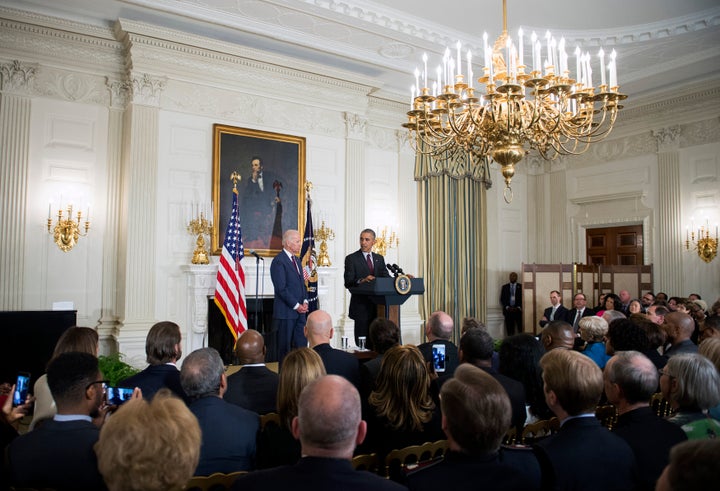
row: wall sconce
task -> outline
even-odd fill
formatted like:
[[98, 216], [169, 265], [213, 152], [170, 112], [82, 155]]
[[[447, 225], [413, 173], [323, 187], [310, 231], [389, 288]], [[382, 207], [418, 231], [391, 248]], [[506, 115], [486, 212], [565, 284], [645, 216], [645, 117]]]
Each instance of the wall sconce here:
[[389, 238], [387, 235], [387, 227], [384, 227], [381, 232], [376, 238], [375, 244], [372, 249], [375, 253], [385, 256], [388, 248], [396, 248], [399, 244], [399, 239], [395, 233], [391, 230]]
[[[192, 264], [209, 264], [209, 259], [207, 250], [205, 248], [205, 241], [204, 236], [212, 234], [213, 224], [204, 215], [203, 209], [198, 209], [196, 218], [191, 219], [187, 227], [187, 231], [192, 235], [197, 235], [195, 251], [193, 251]], [[193, 211], [197, 208], [200, 208], [200, 205], [192, 205]], [[210, 213], [212, 217], [213, 211], [212, 204]]]
[[327, 243], [328, 240], [334, 240], [335, 234], [333, 230], [326, 226], [324, 220], [322, 220], [320, 228], [314, 230], [315, 238], [320, 241], [319, 255], [317, 260], [318, 262], [318, 266], [324, 267], [328, 267], [332, 265], [329, 257]]
[[698, 255], [704, 262], [709, 263], [716, 257], [718, 246], [718, 225], [715, 226], [715, 238], [710, 237], [710, 232], [707, 220], [705, 225], [701, 225], [697, 230], [697, 241], [694, 226], [694, 222], [692, 222], [692, 232], [686, 228], [686, 239], [685, 244], [686, 250], [695, 249]]
[[49, 234], [53, 235], [53, 240], [63, 252], [68, 252], [75, 246], [81, 236], [86, 236], [90, 227], [89, 214], [89, 205], [87, 211], [87, 216], [84, 222], [84, 233], [81, 232], [82, 222], [82, 212], [77, 210], [76, 219], [73, 221], [73, 207], [71, 204], [67, 206], [67, 218], [64, 218], [62, 207], [58, 209], [57, 218], [57, 224], [52, 228], [51, 207], [49, 203], [47, 223], [47, 229]]

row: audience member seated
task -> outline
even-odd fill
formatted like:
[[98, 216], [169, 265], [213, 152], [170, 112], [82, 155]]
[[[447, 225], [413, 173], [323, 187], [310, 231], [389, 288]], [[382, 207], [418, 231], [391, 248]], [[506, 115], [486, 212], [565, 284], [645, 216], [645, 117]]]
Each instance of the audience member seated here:
[[494, 345], [493, 339], [486, 331], [479, 329], [469, 329], [462, 337], [460, 341], [459, 355], [461, 363], [468, 363], [481, 369], [490, 375], [501, 384], [510, 399], [512, 412], [511, 425], [521, 432], [526, 420], [527, 414], [525, 405], [526, 401], [524, 387], [521, 382], [501, 374], [492, 369], [491, 362]]
[[665, 306], [655, 304], [647, 309], [646, 313], [649, 319], [653, 322], [658, 325], [663, 325], [665, 316], [671, 312]]
[[671, 357], [661, 373], [660, 386], [664, 397], [669, 401], [670, 405], [677, 412], [668, 420], [682, 427], [689, 439], [716, 438], [720, 436], [720, 421], [711, 418], [706, 412], [720, 403], [720, 374], [711, 361], [698, 353], [678, 355]]
[[610, 323], [606, 337], [605, 345], [607, 354], [613, 356], [616, 352], [625, 351], [637, 351], [644, 353], [650, 349], [650, 345], [648, 337], [644, 330], [628, 319], [619, 319]]
[[715, 315], [707, 318], [704, 324], [703, 329], [700, 333], [699, 338], [701, 342], [706, 339], [713, 338], [720, 338], [720, 316]]
[[288, 464], [295, 464], [300, 457], [300, 444], [291, 431], [291, 424], [298, 411], [298, 401], [303, 388], [316, 379], [326, 374], [323, 362], [318, 353], [309, 348], [297, 348], [288, 353], [283, 361], [283, 365], [279, 375], [279, 380], [277, 400], [280, 425], [267, 425], [259, 432], [257, 447], [257, 468], [262, 469]]
[[691, 337], [695, 329], [695, 324], [691, 316], [678, 312], [674, 312], [665, 316], [665, 320], [664, 327], [668, 335], [668, 339], [672, 345], [663, 353], [670, 358], [680, 354], [693, 353], [697, 353], [698, 349], [696, 344], [692, 342]]
[[668, 462], [670, 449], [675, 445], [687, 439], [685, 433], [677, 426], [657, 416], [649, 406], [649, 402], [658, 385], [658, 372], [654, 364], [644, 355], [636, 351], [624, 351], [618, 353], [609, 360], [604, 371], [604, 385], [608, 401], [616, 407], [618, 414], [618, 419], [613, 431], [627, 442], [633, 451], [638, 466], [639, 490], [653, 490], [656, 482]]
[[360, 365], [361, 387], [361, 400], [366, 401], [370, 394], [375, 388], [375, 384], [380, 368], [384, 353], [391, 348], [400, 344], [400, 331], [398, 327], [392, 320], [385, 318], [377, 318], [369, 325], [369, 336], [373, 347], [378, 356]]
[[656, 299], [654, 294], [652, 292], [648, 292], [644, 294], [643, 294], [641, 299], [640, 300], [641, 304], [643, 308], [643, 312], [654, 303]]
[[181, 385], [189, 400], [189, 408], [198, 420], [202, 434], [202, 443], [199, 463], [194, 475], [207, 476], [217, 472], [226, 473], [252, 470], [255, 465], [256, 441], [259, 425], [259, 419], [257, 414], [223, 400], [223, 396], [227, 388], [227, 378], [224, 372], [223, 362], [218, 352], [213, 348], [202, 348], [191, 353], [183, 362], [180, 374]]
[[[537, 490], [540, 484], [537, 461], [531, 453], [508, 449], [501, 454], [500, 443], [511, 422], [511, 407], [509, 398], [500, 383], [484, 371], [468, 363], [463, 363], [456, 369], [454, 377], [443, 384], [440, 397], [444, 432], [447, 436], [448, 448], [443, 460], [410, 474], [408, 478], [408, 488], [413, 491], [433, 491], [448, 489]], [[461, 357], [463, 352], [463, 341], [473, 330], [469, 330], [461, 340]]]
[[177, 398], [167, 389], [161, 389], [149, 403], [141, 398], [125, 402], [108, 420], [101, 431], [99, 440], [95, 446], [99, 469], [110, 491], [181, 491], [193, 475], [199, 461], [201, 442], [201, 431], [196, 419], [183, 401]]
[[59, 490], [96, 490], [106, 488], [97, 467], [97, 459], [92, 446], [97, 442], [100, 430], [93, 422], [93, 418], [98, 418], [98, 424], [102, 424], [105, 385], [98, 367], [98, 360], [93, 354], [74, 352], [59, 354], [48, 365], [47, 380], [57, 411], [52, 420], [48, 420], [34, 430], [18, 437], [9, 445], [6, 456], [11, 483], [18, 487], [52, 488]]
[[[487, 326], [481, 321], [474, 317], [465, 317], [462, 322], [461, 329], [461, 337], [466, 333], [468, 329], [475, 328], [481, 329], [487, 332]], [[497, 351], [493, 351], [492, 364], [492, 368], [497, 371], [499, 371], [499, 356]]]
[[678, 305], [684, 304], [687, 300], [687, 299], [681, 297], [677, 297], [673, 296], [675, 297], [670, 297], [667, 302], [667, 308], [671, 311], [673, 312], [677, 310]]
[[666, 293], [662, 292], [658, 292], [655, 296], [655, 298], [656, 302], [660, 301], [663, 302], [667, 302], [668, 300], [668, 296]]
[[[707, 358], [715, 365], [716, 369], [720, 372], [720, 337], [713, 337], [702, 341], [699, 347], [699, 353]], [[709, 412], [710, 416], [717, 420], [720, 420], [720, 404], [710, 409]]]
[[640, 299], [631, 299], [628, 307], [626, 315], [629, 316], [633, 314], [644, 314], [646, 308]]
[[624, 313], [618, 310], [607, 310], [602, 313], [601, 317], [606, 321], [608, 325], [616, 320], [622, 319], [626, 319], [628, 317]]
[[604, 339], [608, 330], [608, 325], [604, 318], [595, 316], [582, 318], [579, 322], [579, 333], [581, 338], [586, 343], [582, 353], [589, 357], [598, 365], [602, 370], [610, 356], [606, 354]]
[[[366, 432], [366, 424], [361, 419], [361, 407], [359, 393], [346, 378], [328, 374], [309, 384], [300, 395], [297, 416], [291, 420], [292, 435], [301, 441], [302, 457], [296, 464], [252, 473], [239, 477], [232, 489], [240, 491], [262, 491], [288, 489], [299, 491], [341, 490], [345, 491], [388, 490], [400, 490], [404, 487], [366, 471], [354, 471], [351, 461], [356, 445], [362, 442]], [[284, 361], [282, 371], [286, 370], [288, 363]]]
[[641, 328], [645, 333], [648, 339], [649, 345], [648, 349], [642, 353], [651, 360], [658, 370], [662, 368], [666, 365], [668, 358], [660, 353], [666, 344], [667, 340], [667, 333], [663, 327], [652, 322], [646, 315], [638, 314], [634, 314], [629, 317], [630, 322]]
[[576, 337], [572, 327], [568, 322], [560, 321], [552, 321], [542, 331], [540, 339], [545, 351], [548, 352], [557, 349], [573, 349]]
[[368, 430], [367, 438], [361, 453], [377, 453], [381, 462], [389, 451], [444, 438], [440, 422], [440, 411], [430, 393], [430, 376], [425, 362], [417, 347], [411, 345], [395, 346], [386, 352], [382, 362], [376, 390], [372, 392], [369, 398], [366, 418]]
[[656, 491], [705, 491], [709, 489], [720, 481], [720, 466], [718, 466], [718, 455], [720, 455], [720, 440], [699, 440], [682, 443], [673, 448], [670, 453], [670, 462], [663, 472], [657, 484]]
[[528, 333], [521, 333], [504, 339], [499, 349], [499, 372], [506, 376], [519, 381], [523, 384], [525, 392], [527, 406], [526, 410], [527, 414], [526, 424], [551, 418], [553, 414], [549, 409], [545, 400], [539, 362], [545, 352], [543, 347], [538, 339]]
[[[623, 313], [622, 302], [619, 296], [613, 293], [608, 293], [605, 298], [604, 311], [609, 311], [614, 310]], [[598, 310], [595, 315], [602, 315]]]
[[459, 363], [458, 348], [451, 340], [454, 329], [454, 324], [453, 319], [446, 313], [441, 311], [437, 311], [432, 313], [426, 322], [425, 329], [425, 334], [428, 341], [417, 346], [426, 362], [428, 362], [431, 368], [433, 365], [433, 353], [432, 346], [435, 344], [441, 344], [445, 346], [445, 372], [438, 374], [438, 384], [441, 385], [446, 380], [451, 378]]
[[149, 400], [162, 388], [167, 388], [185, 401], [187, 398], [181, 387], [179, 371], [175, 363], [182, 357], [181, 336], [179, 326], [173, 322], [165, 321], [154, 324], [147, 335], [145, 348], [147, 360], [149, 366], [139, 373], [128, 378], [121, 382], [120, 386], [131, 387], [140, 387], [143, 397]]
[[259, 414], [264, 414], [277, 411], [277, 392], [279, 379], [278, 374], [267, 368], [265, 364], [266, 348], [262, 335], [256, 330], [248, 329], [239, 336], [236, 345], [236, 354], [242, 368], [228, 377], [227, 382], [227, 390], [223, 398], [228, 402], [234, 404]]
[[343, 376], [355, 386], [358, 390], [360, 386], [360, 378], [359, 363], [357, 358], [351, 354], [342, 350], [332, 348], [329, 343], [333, 337], [334, 333], [331, 316], [327, 312], [320, 310], [316, 310], [308, 315], [304, 330], [304, 334], [308, 341], [310, 347], [319, 354], [323, 362], [327, 374], [333, 374]]
[[708, 317], [720, 317], [720, 299], [719, 299], [713, 303], [708, 312]]
[[[51, 360], [62, 353], [73, 352], [79, 352], [88, 353], [98, 357], [98, 333], [93, 329], [85, 327], [70, 327], [62, 333], [56, 344]], [[56, 414], [56, 406], [49, 389], [47, 381], [47, 376], [44, 374], [39, 377], [34, 385], [34, 390], [33, 394], [35, 398], [33, 418], [30, 424], [30, 431], [45, 420], [50, 419]]]
[[535, 447], [542, 471], [543, 489], [556, 489], [593, 491], [630, 490], [636, 488], [636, 467], [633, 452], [626, 442], [602, 426], [594, 414], [603, 389], [603, 378], [601, 370], [590, 358], [572, 350], [553, 350], [544, 355], [540, 363], [543, 372], [544, 388], [548, 405], [561, 422], [561, 428], [557, 433], [539, 441]]
[[[0, 386], [0, 396], [2, 396], [2, 411], [0, 411], [0, 455], [5, 455], [5, 450], [12, 441], [19, 436], [18, 429], [20, 420], [31, 410], [32, 402], [32, 398], [29, 394], [24, 403], [18, 406], [13, 406], [13, 395], [16, 388], [15, 383], [11, 386], [5, 383]], [[0, 462], [0, 489], [4, 489], [7, 484], [5, 481], [5, 472]]]

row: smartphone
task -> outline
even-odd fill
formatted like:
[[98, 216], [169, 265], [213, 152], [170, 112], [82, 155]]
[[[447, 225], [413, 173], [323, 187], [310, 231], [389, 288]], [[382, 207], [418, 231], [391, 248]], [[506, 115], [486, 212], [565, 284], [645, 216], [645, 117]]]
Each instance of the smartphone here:
[[13, 394], [13, 407], [19, 406], [25, 403], [28, 394], [30, 382], [30, 373], [24, 372], [20, 372], [17, 377], [15, 386], [15, 390]]
[[444, 372], [446, 365], [446, 353], [444, 344], [432, 344], [432, 353], [434, 370], [437, 372]]
[[108, 386], [106, 394], [107, 394], [107, 400], [109, 404], [119, 406], [131, 399], [134, 389], [129, 387], [118, 387]]

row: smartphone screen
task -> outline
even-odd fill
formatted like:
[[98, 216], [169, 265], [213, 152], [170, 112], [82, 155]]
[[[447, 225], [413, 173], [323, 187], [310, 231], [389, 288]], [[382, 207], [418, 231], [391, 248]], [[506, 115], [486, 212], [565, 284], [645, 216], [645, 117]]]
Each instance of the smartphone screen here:
[[432, 353], [434, 370], [437, 372], [444, 372], [446, 364], [446, 358], [445, 345], [441, 344], [432, 344]]
[[107, 400], [109, 404], [118, 406], [129, 400], [132, 396], [133, 392], [133, 388], [125, 387], [117, 387], [107, 386]]
[[17, 377], [15, 390], [13, 394], [13, 406], [16, 407], [21, 405], [25, 403], [28, 394], [30, 381], [30, 373], [20, 372]]

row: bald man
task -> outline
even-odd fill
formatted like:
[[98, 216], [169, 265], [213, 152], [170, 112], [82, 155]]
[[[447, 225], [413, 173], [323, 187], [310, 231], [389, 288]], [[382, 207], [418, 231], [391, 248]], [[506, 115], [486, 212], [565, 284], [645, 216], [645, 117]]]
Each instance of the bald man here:
[[418, 346], [426, 362], [433, 363], [433, 345], [444, 345], [445, 355], [445, 372], [438, 372], [438, 382], [441, 386], [445, 381], [453, 376], [455, 370], [459, 364], [459, 356], [457, 346], [451, 341], [454, 329], [454, 324], [453, 320], [447, 313], [440, 311], [436, 311], [431, 314], [426, 323], [425, 328], [425, 334], [428, 341]]
[[695, 323], [691, 316], [680, 312], [671, 312], [665, 316], [665, 322], [664, 326], [668, 336], [669, 341], [673, 344], [666, 350], [665, 355], [671, 357], [679, 354], [694, 353], [698, 353], [698, 347], [692, 342], [691, 337], [695, 329]]
[[226, 401], [257, 413], [264, 414], [277, 411], [276, 403], [278, 384], [278, 375], [266, 367], [265, 362], [266, 348], [262, 335], [254, 330], [247, 330], [239, 336], [236, 346], [236, 354], [241, 365], [241, 369], [227, 378], [228, 387], [224, 397]]
[[541, 334], [541, 340], [546, 352], [548, 352], [559, 348], [572, 350], [574, 346], [576, 337], [573, 331], [573, 327], [568, 322], [560, 321], [553, 321], [547, 325]]
[[295, 491], [316, 491], [327, 490], [364, 491], [370, 489], [376, 491], [405, 490], [404, 486], [366, 471], [355, 471], [351, 463], [355, 447], [364, 440], [368, 427], [361, 417], [361, 404], [358, 392], [345, 378], [334, 375], [326, 375], [312, 382], [304, 388], [300, 396], [297, 416], [292, 420], [291, 430], [294, 437], [300, 440], [302, 457], [295, 465], [278, 467], [246, 474], [238, 478], [231, 489], [244, 491], [286, 489], [291, 487]]
[[335, 349], [331, 347], [330, 342], [333, 337], [334, 333], [331, 316], [326, 312], [321, 310], [317, 310], [308, 315], [307, 321], [304, 332], [310, 347], [318, 353], [323, 361], [327, 374], [333, 374], [343, 376], [353, 384], [359, 391], [360, 383], [359, 361], [353, 355], [344, 351]]

